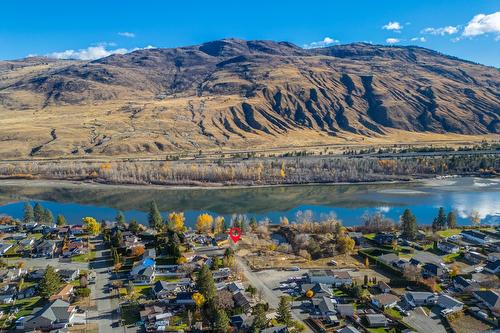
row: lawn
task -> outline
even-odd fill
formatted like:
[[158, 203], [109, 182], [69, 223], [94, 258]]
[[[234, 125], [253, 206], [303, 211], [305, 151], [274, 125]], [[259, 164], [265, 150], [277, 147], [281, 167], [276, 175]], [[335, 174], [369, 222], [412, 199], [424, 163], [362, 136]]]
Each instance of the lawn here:
[[4, 327], [8, 314], [12, 308], [18, 308], [19, 312], [15, 315], [15, 319], [13, 321], [22, 316], [26, 316], [31, 314], [34, 308], [42, 306], [45, 302], [41, 297], [37, 296], [35, 297], [18, 300], [13, 304], [4, 304], [0, 305], [0, 310], [4, 312], [4, 315], [0, 321], [0, 327]]
[[140, 320], [140, 306], [141, 305], [132, 303], [130, 304], [125, 304], [121, 305], [121, 318], [125, 326], [126, 325], [132, 325], [136, 323]]
[[346, 297], [347, 295], [341, 290], [337, 288], [334, 288], [333, 291], [333, 295], [339, 297]]
[[381, 327], [379, 328], [370, 328], [369, 327], [368, 332], [373, 333], [386, 333], [388, 332], [385, 328]]
[[461, 253], [460, 252], [458, 253], [454, 253], [448, 254], [444, 256], [443, 257], [443, 261], [446, 263], [451, 263], [455, 261], [459, 256], [460, 258]]
[[375, 238], [376, 234], [374, 233], [370, 233], [368, 234], [364, 234], [363, 237], [369, 239], [369, 240], [373, 240]]
[[399, 320], [399, 319], [403, 318], [402, 317], [400, 313], [400, 312], [392, 308], [388, 308], [384, 310], [384, 313]]
[[151, 286], [147, 285], [142, 285], [144, 286], [134, 286], [134, 290], [138, 295], [147, 297], [151, 296], [151, 290], [152, 290]]
[[450, 229], [437, 231], [436, 234], [440, 236], [441, 237], [446, 238], [454, 235], [461, 234], [459, 233], [463, 230], [461, 229], [456, 228], [454, 229]]
[[156, 276], [154, 280], [154, 282], [160, 281], [175, 282], [179, 281], [179, 279], [175, 277], [165, 276]]
[[92, 260], [95, 259], [96, 255], [96, 252], [94, 251], [90, 251], [90, 252], [71, 257], [71, 260], [74, 262], [87, 262]]

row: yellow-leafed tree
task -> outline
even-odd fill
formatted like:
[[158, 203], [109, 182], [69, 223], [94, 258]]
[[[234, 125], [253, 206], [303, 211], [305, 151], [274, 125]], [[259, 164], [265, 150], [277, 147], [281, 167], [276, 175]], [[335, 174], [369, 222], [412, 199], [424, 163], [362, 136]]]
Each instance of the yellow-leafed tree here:
[[168, 225], [170, 229], [176, 231], [176, 232], [180, 232], [184, 231], [185, 227], [184, 225], [185, 221], [185, 217], [183, 212], [173, 212], [169, 214], [169, 218]]
[[198, 216], [196, 224], [196, 230], [200, 233], [208, 233], [212, 230], [213, 218], [212, 216], [206, 213], [205, 213]]
[[206, 301], [206, 300], [202, 293], [196, 292], [192, 295], [193, 302], [194, 301], [197, 308], [201, 308]]
[[101, 225], [97, 222], [95, 218], [91, 217], [84, 217], [82, 221], [88, 233], [95, 236], [99, 234], [100, 232], [100, 227]]

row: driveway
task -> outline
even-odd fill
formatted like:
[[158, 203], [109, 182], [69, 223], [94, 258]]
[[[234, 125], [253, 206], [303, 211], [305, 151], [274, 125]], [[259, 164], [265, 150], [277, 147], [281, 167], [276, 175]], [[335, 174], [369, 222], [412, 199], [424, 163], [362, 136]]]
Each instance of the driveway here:
[[441, 319], [437, 313], [431, 312], [428, 316], [421, 308], [417, 308], [409, 312], [409, 316], [403, 317], [403, 321], [414, 329], [421, 333], [430, 333], [428, 332], [437, 333], [445, 333], [447, 332], [445, 328], [441, 323]]

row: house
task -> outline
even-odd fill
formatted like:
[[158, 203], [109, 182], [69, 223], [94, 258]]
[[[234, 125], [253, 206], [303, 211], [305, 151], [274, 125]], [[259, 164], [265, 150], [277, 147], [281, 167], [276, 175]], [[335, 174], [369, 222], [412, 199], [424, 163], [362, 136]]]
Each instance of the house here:
[[489, 258], [484, 255], [480, 253], [473, 251], [469, 251], [465, 253], [464, 257], [470, 262], [474, 264], [478, 264], [487, 260]]
[[235, 293], [241, 291], [242, 291], [245, 289], [242, 283], [240, 282], [230, 282], [226, 287], [231, 293]]
[[408, 261], [404, 259], [400, 259], [392, 263], [392, 267], [393, 266], [399, 269], [404, 270], [407, 265], [409, 265], [409, 261]]
[[383, 293], [389, 293], [391, 290], [391, 288], [386, 282], [382, 281], [378, 281], [377, 286], [379, 290]]
[[18, 300], [19, 299], [22, 299], [34, 297], [37, 293], [37, 287], [33, 286], [30, 286], [19, 291], [16, 296]]
[[259, 332], [264, 333], [288, 333], [289, 331], [287, 326], [274, 326], [276, 327], [265, 328], [267, 329], [263, 329]]
[[13, 244], [9, 243], [1, 243], [0, 246], [0, 256], [1, 256], [7, 253], [13, 246]]
[[486, 306], [493, 312], [497, 314], [500, 314], [500, 295], [497, 291], [491, 290], [479, 290], [481, 291], [477, 291], [473, 292], [473, 296], [480, 301]]
[[148, 284], [152, 283], [155, 277], [156, 263], [154, 259], [150, 258], [145, 258], [137, 265], [133, 267], [130, 273], [131, 278], [134, 284]]
[[230, 317], [231, 326], [239, 330], [246, 330], [250, 329], [253, 323], [253, 321], [254, 317], [246, 314], [237, 314], [239, 315], [234, 315]]
[[220, 247], [223, 246], [227, 245], [229, 241], [228, 240], [228, 234], [224, 233], [221, 233], [217, 235], [212, 239], [212, 245]]
[[36, 244], [35, 249], [35, 253], [36, 257], [53, 257], [56, 246], [55, 242], [51, 240], [41, 240], [40, 242]]
[[72, 225], [71, 228], [71, 234], [77, 236], [77, 235], [81, 235], [85, 233], [85, 231], [83, 225]]
[[499, 261], [500, 259], [500, 252], [492, 252], [494, 253], [489, 253], [488, 256], [488, 261], [493, 262], [495, 261]]
[[12, 240], [19, 241], [23, 240], [27, 238], [27, 234], [25, 233], [14, 233], [16, 234], [12, 234], [10, 237]]
[[354, 327], [350, 325], [347, 326], [339, 330], [338, 329], [338, 333], [362, 333]]
[[302, 284], [301, 287], [302, 294], [306, 294], [306, 292], [310, 290], [313, 292], [313, 296], [319, 298], [323, 297], [324, 296], [331, 297], [333, 294], [333, 292], [329, 285], [321, 283], [317, 283], [315, 284]]
[[181, 286], [175, 283], [171, 283], [161, 280], [156, 282], [153, 286], [152, 291], [156, 298], [161, 299], [173, 296], [177, 293], [182, 291]]
[[350, 272], [337, 270], [338, 271], [326, 270], [313, 270], [308, 273], [308, 278], [310, 283], [320, 283], [333, 285], [338, 286], [344, 285], [348, 285], [352, 284], [352, 278], [349, 273]]
[[386, 253], [388, 254], [384, 254], [378, 257], [379, 260], [387, 265], [391, 265], [392, 266], [395, 261], [396, 263], [399, 259], [398, 255], [397, 255], [393, 253]]
[[320, 312], [322, 317], [326, 319], [337, 314], [336, 308], [331, 298], [327, 297], [323, 296], [325, 297], [322, 297], [321, 301], [318, 305], [318, 309]]
[[426, 263], [422, 266], [421, 273], [424, 278], [433, 277], [441, 277], [445, 272], [442, 266], [439, 265], [439, 266], [433, 263]]
[[191, 305], [195, 304], [195, 303], [192, 297], [194, 293], [192, 292], [179, 292], [181, 293], [177, 293], [176, 296], [175, 303], [178, 304], [187, 305]]
[[386, 294], [373, 295], [371, 298], [371, 303], [375, 306], [380, 309], [389, 308], [391, 308], [397, 305], [397, 302], [401, 299], [397, 296], [392, 294], [384, 293]]
[[141, 320], [142, 321], [146, 323], [154, 322], [158, 319], [163, 319], [162, 313], [163, 314], [167, 314], [166, 318], [171, 316], [171, 314], [167, 312], [166, 311], [166, 307], [154, 304], [152, 305], [145, 305], [143, 310], [140, 310], [139, 313]]
[[343, 318], [349, 317], [350, 318], [354, 317], [354, 311], [355, 313], [354, 304], [352, 303], [348, 303], [346, 304], [336, 304], [337, 315]]
[[380, 233], [376, 235], [375, 236], [373, 239], [378, 245], [391, 245], [392, 243], [396, 238], [397, 237], [393, 234], [389, 233]]
[[355, 241], [355, 245], [358, 246], [360, 246], [363, 242], [364, 238], [362, 233], [360, 232], [347, 232], [348, 236]]
[[225, 280], [229, 278], [231, 274], [231, 270], [228, 268], [220, 268], [220, 269], [214, 272], [213, 271], [213, 275], [214, 281], [219, 282]]
[[477, 287], [476, 284], [469, 280], [467, 280], [461, 276], [458, 276], [453, 279], [453, 286], [458, 290], [461, 292], [466, 292], [471, 291]]
[[484, 270], [489, 273], [494, 274], [500, 273], [500, 260], [495, 260], [497, 261], [490, 261], [485, 265]]
[[235, 293], [233, 296], [233, 298], [235, 305], [242, 308], [244, 312], [247, 312], [251, 310], [252, 302], [250, 298], [246, 296], [246, 294], [240, 291], [240, 292]]
[[382, 314], [366, 314], [365, 317], [367, 321], [368, 325], [368, 327], [374, 328], [377, 327], [386, 327], [388, 323], [388, 321], [386, 317]]
[[51, 301], [53, 301], [59, 299], [68, 302], [70, 302], [73, 296], [74, 288], [74, 286], [70, 284], [67, 284], [57, 293], [53, 295], [48, 299]]
[[41, 268], [37, 269], [36, 269], [28, 273], [28, 279], [35, 281], [40, 280], [43, 276], [45, 274], [45, 270], [47, 269]]
[[25, 317], [23, 321], [16, 323], [16, 328], [26, 330], [42, 330], [64, 328], [77, 322], [79, 318], [76, 318], [76, 309], [67, 302], [60, 300], [56, 300], [40, 308], [35, 308], [32, 315]]
[[58, 270], [57, 271], [58, 275], [60, 276], [62, 280], [66, 282], [70, 282], [75, 280], [78, 278], [80, 273], [79, 269], [60, 269]]
[[15, 288], [9, 288], [9, 289], [1, 293], [0, 294], [0, 304], [11, 304], [14, 300], [16, 293]]
[[437, 305], [442, 308], [441, 314], [448, 314], [454, 312], [460, 311], [464, 308], [463, 307], [464, 304], [458, 300], [450, 296], [445, 294], [441, 294], [438, 298], [437, 301]]
[[411, 291], [404, 294], [404, 298], [407, 304], [413, 307], [415, 307], [425, 305], [433, 305], [437, 302], [437, 298], [433, 293], [429, 292], [415, 292]]
[[457, 245], [450, 242], [444, 241], [440, 241], [442, 242], [438, 242], [437, 247], [440, 250], [446, 253], [457, 253], [460, 251], [460, 247]]
[[474, 230], [463, 230], [460, 234], [462, 237], [469, 241], [474, 242], [480, 244], [485, 244], [491, 242], [492, 240], [489, 236], [484, 233], [480, 231]]
[[24, 269], [20, 268], [9, 268], [7, 269], [3, 269], [0, 273], [0, 280], [5, 283], [6, 282], [11, 282], [19, 280], [23, 275], [27, 273], [28, 272]]

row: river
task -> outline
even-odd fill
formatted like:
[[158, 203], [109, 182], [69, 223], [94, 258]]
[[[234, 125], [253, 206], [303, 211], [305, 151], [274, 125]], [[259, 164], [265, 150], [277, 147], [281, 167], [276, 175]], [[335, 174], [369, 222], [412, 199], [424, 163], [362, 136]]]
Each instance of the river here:
[[0, 213], [22, 219], [24, 203], [28, 201], [32, 203], [39, 202], [45, 207], [50, 209], [54, 215], [63, 214], [70, 223], [75, 224], [80, 222], [83, 217], [92, 216], [98, 219], [113, 220], [118, 210], [123, 211], [128, 221], [134, 219], [141, 223], [147, 222], [147, 210], [151, 201], [155, 199], [161, 212], [184, 211], [187, 224], [192, 226], [198, 215], [205, 212], [230, 218], [234, 214], [243, 214], [261, 220], [268, 217], [272, 223], [279, 223], [279, 218], [285, 216], [292, 222], [301, 214], [311, 215], [320, 220], [334, 213], [346, 226], [360, 224], [363, 214], [368, 213], [381, 212], [387, 217], [397, 221], [405, 208], [410, 208], [420, 224], [430, 224], [437, 213], [439, 207], [456, 211], [459, 225], [469, 224], [469, 215], [474, 209], [478, 212], [484, 224], [500, 224], [500, 179], [464, 178], [446, 178], [407, 183], [305, 185], [270, 187], [224, 188], [183, 188], [99, 185], [64, 182], [9, 180], [0, 181]]

